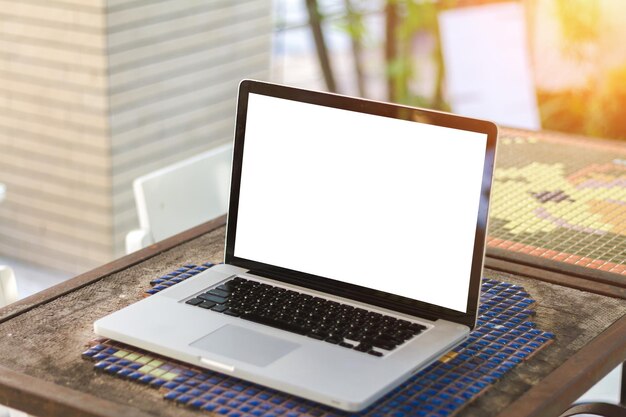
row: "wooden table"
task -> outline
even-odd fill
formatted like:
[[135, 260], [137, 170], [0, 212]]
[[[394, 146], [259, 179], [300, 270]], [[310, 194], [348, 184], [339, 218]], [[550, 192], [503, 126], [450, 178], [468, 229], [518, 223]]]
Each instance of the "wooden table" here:
[[[85, 343], [94, 337], [92, 330], [93, 321], [140, 298], [150, 279], [183, 264], [220, 260], [223, 254], [224, 222], [222, 218], [202, 225], [89, 272], [0, 310], [0, 403], [40, 416], [199, 416], [197, 412], [179, 407], [164, 401], [156, 390], [94, 372], [92, 364], [79, 358]], [[511, 274], [487, 268], [484, 275], [523, 285], [537, 302], [535, 322], [543, 329], [557, 334], [556, 341], [519, 366], [479, 399], [461, 411], [460, 416], [556, 416], [609, 371], [626, 359], [626, 305], [621, 299], [565, 287], [527, 277], [520, 273]], [[498, 270], [506, 270], [506, 261], [496, 260]], [[487, 265], [494, 261], [488, 258]]]
[[[534, 307], [538, 314], [533, 319], [541, 329], [555, 333], [557, 337], [553, 343], [506, 375], [487, 392], [460, 412], [459, 416], [504, 417], [557, 416], [590, 387], [626, 358], [626, 210], [618, 211], [626, 202], [626, 147], [623, 143], [592, 140], [543, 132], [538, 134], [505, 128], [501, 131], [484, 276], [521, 284], [537, 302]], [[177, 407], [163, 400], [156, 390], [94, 372], [92, 364], [79, 358], [86, 342], [93, 338], [92, 322], [140, 298], [151, 279], [186, 263], [220, 262], [223, 258], [224, 238], [223, 219], [217, 219], [108, 264], [0, 310], [0, 403], [40, 416], [199, 416], [197, 412]], [[514, 211], [500, 210], [512, 199], [518, 206]], [[571, 221], [568, 210], [584, 213]], [[626, 397], [626, 384], [622, 384], [622, 402]]]

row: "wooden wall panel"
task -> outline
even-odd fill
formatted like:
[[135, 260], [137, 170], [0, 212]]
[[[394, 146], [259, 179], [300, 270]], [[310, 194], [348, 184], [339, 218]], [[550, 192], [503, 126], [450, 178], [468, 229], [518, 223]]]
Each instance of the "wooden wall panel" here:
[[7, 184], [7, 198], [0, 206], [0, 254], [72, 272], [78, 272], [109, 259], [112, 250], [111, 233], [112, 228], [110, 152], [106, 66], [106, 20], [102, 1], [0, 0], [0, 182]]
[[188, 2], [163, 1], [157, 2], [139, 2], [130, 0], [110, 3], [109, 23], [110, 125], [112, 141], [112, 187], [116, 254], [122, 254], [124, 236], [130, 228], [136, 227], [135, 208], [131, 187], [134, 178], [232, 139], [237, 86], [240, 80], [247, 77], [268, 78], [271, 28], [271, 2], [267, 0], [251, 0], [235, 2], [223, 0]]
[[134, 178], [232, 139], [237, 85], [242, 78], [267, 79], [269, 72], [271, 28], [271, 0], [26, 0], [0, 0], [0, 181], [8, 186], [7, 198], [0, 206], [0, 254], [76, 273], [96, 266], [122, 254], [124, 235], [137, 225], [132, 189]]

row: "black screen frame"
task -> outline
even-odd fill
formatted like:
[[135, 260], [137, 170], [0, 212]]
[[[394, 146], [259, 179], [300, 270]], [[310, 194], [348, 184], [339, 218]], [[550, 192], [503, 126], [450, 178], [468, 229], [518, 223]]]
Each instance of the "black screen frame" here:
[[[253, 274], [359, 301], [430, 320], [443, 319], [466, 325], [472, 330], [475, 326], [479, 303], [480, 287], [484, 258], [489, 203], [495, 159], [498, 128], [493, 122], [459, 116], [447, 113], [321, 92], [307, 90], [252, 80], [244, 80], [240, 83], [238, 97], [229, 208], [227, 224], [225, 263], [248, 269]], [[475, 240], [466, 313], [416, 300], [328, 278], [241, 258], [234, 255], [243, 156], [245, 140], [248, 98], [251, 93], [380, 116], [423, 123], [486, 134], [487, 140], [478, 213], [476, 223]], [[417, 260], [415, 268], [420, 268]]]

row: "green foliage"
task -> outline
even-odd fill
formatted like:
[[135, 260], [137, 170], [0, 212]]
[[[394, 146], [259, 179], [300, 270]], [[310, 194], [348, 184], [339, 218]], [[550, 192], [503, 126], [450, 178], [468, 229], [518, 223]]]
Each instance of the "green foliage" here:
[[[438, 23], [438, 16], [439, 6], [437, 2], [417, 0], [394, 0], [390, 2], [395, 5], [398, 11], [398, 24], [395, 29], [396, 38], [398, 43], [397, 48], [398, 53], [394, 60], [388, 63], [387, 73], [394, 90], [390, 96], [399, 103], [441, 109], [448, 109], [447, 105], [443, 99], [444, 64], [440, 49], [440, 37]], [[411, 81], [419, 77], [418, 69], [413, 56], [413, 44], [415, 36], [421, 32], [428, 32], [434, 37], [436, 46], [431, 57], [436, 67], [436, 83], [433, 97], [425, 97], [410, 90]]]
[[[440, 49], [440, 40], [437, 14], [442, 2], [423, 0], [387, 0], [381, 3], [383, 11], [386, 6], [393, 6], [397, 14], [396, 25], [391, 29], [395, 39], [395, 55], [386, 62], [385, 72], [390, 90], [389, 99], [399, 103], [447, 110], [449, 107], [443, 99], [444, 65]], [[433, 96], [426, 97], [412, 91], [410, 86], [420, 76], [413, 54], [413, 47], [416, 35], [425, 32], [429, 33], [435, 38], [435, 49], [431, 57], [435, 65], [435, 86]], [[353, 39], [362, 42], [367, 39], [367, 28], [363, 21], [363, 13], [358, 1], [346, 2], [348, 6], [345, 18], [335, 26], [346, 32]], [[444, 0], [446, 4], [453, 3], [457, 0]]]
[[351, 38], [356, 40], [362, 42], [366, 39], [367, 35], [367, 29], [364, 23], [363, 14], [357, 11], [350, 7], [347, 11], [346, 17], [337, 23], [336, 22], [336, 27], [341, 30], [347, 33]]
[[431, 31], [438, 30], [437, 21], [437, 8], [436, 3], [427, 1], [426, 2], [413, 0], [406, 0], [402, 1], [399, 1], [405, 10], [404, 17], [401, 24], [397, 29], [398, 33], [400, 39], [405, 39], [410, 40], [416, 32], [422, 30]]

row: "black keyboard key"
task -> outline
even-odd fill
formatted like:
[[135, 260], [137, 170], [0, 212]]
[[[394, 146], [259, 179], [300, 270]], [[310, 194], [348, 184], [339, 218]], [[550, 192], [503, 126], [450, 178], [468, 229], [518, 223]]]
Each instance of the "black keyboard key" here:
[[319, 314], [315, 313], [311, 313], [309, 316], [309, 319], [314, 322], [318, 322], [317, 323], [321, 322], [321, 321], [323, 317]]
[[328, 331], [328, 327], [326, 326], [321, 326], [312, 331], [315, 333], [325, 338], [331, 335], [329, 333]]
[[390, 317], [386, 316], [381, 320], [380, 325], [381, 327], [390, 329], [395, 331], [399, 329], [399, 322], [397, 319]]
[[407, 340], [413, 337], [413, 334], [409, 331], [400, 331], [394, 334], [394, 339], [402, 341], [402, 342]]
[[289, 323], [305, 329], [308, 331], [311, 329], [307, 326], [307, 325], [306, 321], [299, 319], [293, 319], [293, 318], [289, 320]]
[[365, 310], [360, 308], [354, 308], [354, 310], [353, 310], [356, 315], [362, 316], [366, 316], [368, 313], [369, 312]]
[[394, 340], [394, 334], [387, 332], [383, 332], [385, 333], [381, 333], [377, 338], [377, 339], [384, 340]]
[[206, 293], [201, 295], [197, 297], [200, 298], [206, 301], [210, 301], [215, 303], [218, 304], [224, 304], [227, 300], [226, 298]]
[[360, 340], [361, 336], [361, 335], [359, 332], [355, 331], [349, 331], [345, 333], [345, 338], [352, 340], [356, 340], [354, 341]]
[[330, 331], [331, 335], [330, 337], [337, 338], [341, 340], [344, 340], [345, 337], [344, 332], [333, 330]]
[[342, 343], [343, 338], [334, 336], [329, 336], [331, 337], [326, 338], [325, 341], [334, 344], [339, 344], [341, 341]]
[[367, 352], [371, 350], [372, 349], [372, 345], [367, 343], [361, 343], [358, 345], [353, 349], [361, 352]]
[[374, 346], [378, 348], [390, 351], [394, 349], [398, 345], [391, 343], [378, 341], [374, 341], [373, 346]]
[[391, 350], [427, 328], [425, 326], [389, 316], [317, 297], [254, 281], [237, 277], [186, 302], [191, 305], [195, 305], [277, 328], [307, 336], [330, 343], [378, 356], [383, 354], [372, 347], [383, 350]]
[[416, 334], [426, 330], [426, 326], [421, 325], [417, 323], [411, 323], [408, 328], [408, 329], [412, 331]]
[[373, 338], [379, 335], [379, 333], [377, 330], [371, 329], [367, 329], [369, 330], [363, 330], [362, 333], [365, 338]]
[[223, 313], [227, 315], [236, 317], [240, 316], [241, 313], [237, 310], [231, 309], [229, 309], [223, 312]]
[[225, 283], [215, 288], [229, 293], [230, 293], [234, 290], [235, 286], [230, 282]]
[[186, 304], [189, 304], [195, 306], [203, 302], [203, 300], [199, 298], [193, 298], [186, 301]]
[[402, 328], [409, 327], [411, 324], [411, 322], [405, 320], [399, 319], [398, 319], [397, 323], [397, 327]]
[[207, 293], [209, 294], [225, 298], [229, 297], [230, 293], [230, 292], [222, 290], [216, 288], [211, 290]]
[[198, 306], [202, 308], [209, 309], [213, 308], [216, 304], [213, 302], [207, 301], [203, 301], [202, 303], [198, 305]]
[[229, 308], [225, 305], [221, 304], [217, 305], [215, 305], [212, 309], [212, 311], [221, 312], [223, 312]]
[[307, 329], [300, 326], [268, 317], [256, 314], [243, 314], [241, 318], [262, 324], [303, 335], [307, 333]]

